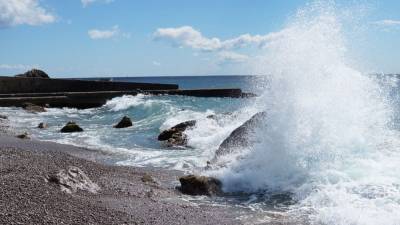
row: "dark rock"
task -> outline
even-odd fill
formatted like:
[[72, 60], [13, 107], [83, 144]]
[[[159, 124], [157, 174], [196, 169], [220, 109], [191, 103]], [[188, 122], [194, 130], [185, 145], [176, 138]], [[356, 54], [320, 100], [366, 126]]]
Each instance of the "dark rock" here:
[[128, 116], [124, 116], [118, 124], [113, 127], [116, 128], [122, 128], [131, 127], [133, 125], [131, 120]]
[[81, 127], [74, 122], [71, 122], [71, 121], [67, 123], [61, 130], [62, 133], [81, 132], [84, 130]]
[[[264, 112], [259, 112], [252, 116], [252, 117], [239, 127], [232, 131], [230, 135], [222, 142], [216, 152], [216, 157], [228, 154], [233, 152], [237, 149], [241, 149], [250, 145], [254, 142], [250, 138], [252, 133], [253, 135], [256, 129], [262, 126], [266, 113]], [[215, 157], [214, 159], [213, 161], [215, 161]]]
[[79, 168], [74, 166], [70, 166], [67, 170], [61, 170], [56, 174], [50, 175], [47, 179], [48, 182], [54, 183], [59, 185], [61, 189], [61, 191], [71, 194], [77, 192], [78, 190], [87, 191], [93, 193], [98, 193], [96, 192], [100, 190], [100, 188], [96, 183], [92, 182], [86, 174]]
[[192, 195], [207, 195], [211, 196], [216, 195], [221, 195], [222, 193], [222, 185], [221, 181], [215, 178], [203, 176], [187, 175], [189, 176], [184, 176], [179, 178], [179, 180], [181, 184], [180, 191], [185, 194]]
[[0, 119], [6, 120], [7, 118], [8, 120], [8, 117], [4, 115], [0, 115]]
[[165, 141], [165, 143], [169, 146], [183, 146], [187, 144], [187, 136], [183, 132], [187, 129], [192, 127], [196, 125], [196, 121], [194, 120], [184, 122], [180, 123], [169, 129], [165, 130], [158, 136], [158, 140], [161, 141]]
[[23, 132], [25, 133], [16, 136], [17, 138], [24, 139], [30, 139], [30, 137], [28, 133], [27, 132]]
[[211, 114], [205, 117], [208, 119], [216, 119], [216, 115], [215, 114]]
[[44, 129], [48, 127], [49, 126], [45, 123], [41, 122], [40, 124], [39, 122], [38, 128], [40, 129]]
[[33, 70], [28, 71], [23, 74], [19, 74], [14, 76], [17, 77], [21, 77], [38, 78], [49, 78], [48, 73], [47, 75], [44, 71], [36, 69], [31, 69]]
[[40, 106], [30, 103], [23, 103], [22, 105], [23, 109], [25, 109], [27, 111], [34, 113], [42, 112], [46, 112], [46, 109], [44, 107]]

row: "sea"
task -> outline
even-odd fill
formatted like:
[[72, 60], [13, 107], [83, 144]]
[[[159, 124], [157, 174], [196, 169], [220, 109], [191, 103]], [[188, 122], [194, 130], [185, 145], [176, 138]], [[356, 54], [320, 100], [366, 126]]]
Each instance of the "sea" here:
[[[239, 88], [259, 95], [252, 98], [208, 98], [181, 96], [153, 96], [143, 95], [115, 97], [99, 108], [81, 110], [70, 108], [48, 108], [47, 112], [32, 114], [16, 108], [2, 108], [2, 114], [9, 115], [12, 124], [15, 128], [29, 132], [34, 138], [96, 149], [111, 156], [108, 163], [127, 166], [157, 167], [216, 177], [222, 181], [226, 197], [188, 197], [190, 201], [199, 204], [222, 205], [236, 210], [238, 217], [246, 224], [263, 224], [396, 225], [400, 225], [400, 185], [399, 80], [397, 76], [378, 74], [372, 75], [364, 71], [352, 60], [343, 21], [344, 10], [334, 4], [323, 1], [318, 1], [302, 8], [293, 14], [282, 29], [269, 36], [268, 43], [263, 48], [263, 54], [254, 59], [254, 74], [266, 74], [261, 76], [236, 76], [114, 77], [113, 81], [168, 83], [178, 84], [182, 89], [203, 88]], [[206, 170], [207, 162], [213, 159], [219, 146], [230, 133], [258, 112], [266, 112], [264, 121], [252, 136], [257, 142], [225, 157], [218, 167]], [[197, 120], [196, 126], [184, 132], [188, 138], [188, 147], [168, 147], [157, 141], [158, 133], [186, 120]], [[75, 121], [85, 130], [81, 133], [62, 134], [58, 131], [67, 121]], [[133, 119], [133, 127], [117, 130], [112, 127], [125, 115]], [[40, 121], [49, 124], [49, 129], [36, 129]]]

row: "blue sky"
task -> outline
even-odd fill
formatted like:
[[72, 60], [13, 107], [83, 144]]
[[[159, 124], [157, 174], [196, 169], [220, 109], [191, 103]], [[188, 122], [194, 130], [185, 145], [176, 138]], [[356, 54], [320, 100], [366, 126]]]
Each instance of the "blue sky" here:
[[[248, 63], [255, 56], [262, 53], [263, 49], [259, 47], [266, 41], [269, 33], [281, 30], [288, 18], [309, 1], [301, 0], [280, 1], [256, 0], [211, 0], [193, 1], [171, 0], [37, 0], [0, 0], [0, 75], [11, 75], [25, 71], [33, 67], [41, 68], [54, 77], [125, 76], [233, 74], [251, 74]], [[362, 23], [362, 34], [349, 41], [350, 46], [354, 46], [355, 54], [370, 72], [393, 72], [400, 73], [400, 64], [398, 60], [400, 55], [400, 1], [394, 0], [377, 1], [338, 1], [337, 4], [353, 7], [367, 8], [367, 12], [358, 23]], [[357, 40], [361, 35], [363, 40]]]

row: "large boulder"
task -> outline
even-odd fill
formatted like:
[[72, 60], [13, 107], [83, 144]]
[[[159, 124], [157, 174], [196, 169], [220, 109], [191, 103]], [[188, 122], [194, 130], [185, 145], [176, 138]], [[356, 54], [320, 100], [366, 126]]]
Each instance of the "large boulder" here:
[[264, 112], [259, 112], [254, 115], [248, 120], [240, 126], [231, 132], [231, 133], [220, 145], [216, 152], [215, 157], [213, 160], [214, 162], [218, 157], [232, 153], [239, 149], [242, 149], [253, 144], [255, 140], [251, 138], [255, 133], [256, 129], [260, 128], [263, 124], [266, 113]]
[[158, 137], [159, 142], [160, 141], [164, 141], [168, 146], [183, 146], [187, 144], [187, 137], [183, 132], [187, 129], [195, 126], [196, 124], [196, 120], [191, 120], [189, 121], [183, 122], [178, 124], [171, 128], [163, 131]]
[[27, 102], [22, 104], [22, 108], [29, 112], [33, 113], [46, 112], [46, 109], [42, 106], [36, 105], [32, 103]]
[[86, 174], [79, 168], [74, 166], [70, 166], [67, 170], [60, 170], [57, 174], [53, 174], [47, 177], [47, 181], [59, 185], [62, 192], [69, 193], [69, 194], [74, 193], [80, 190], [82, 191], [86, 191], [92, 193], [97, 193], [100, 189], [100, 188], [96, 183], [92, 182]]
[[181, 184], [180, 188], [179, 188], [182, 193], [190, 195], [206, 195], [210, 196], [221, 195], [222, 193], [222, 185], [221, 181], [215, 178], [211, 177], [201, 176], [192, 175], [189, 175], [181, 177], [180, 176], [179, 180]]
[[47, 78], [47, 79], [49, 78], [48, 73], [47, 75], [44, 71], [36, 69], [32, 69], [32, 70], [26, 72], [22, 74], [15, 75], [15, 77], [21, 77], [38, 78]]
[[131, 127], [133, 125], [131, 120], [128, 116], [124, 116], [119, 123], [114, 126], [114, 128], [122, 128]]
[[71, 121], [67, 123], [60, 131], [63, 133], [82, 132], [84, 130], [78, 125], [74, 122]]

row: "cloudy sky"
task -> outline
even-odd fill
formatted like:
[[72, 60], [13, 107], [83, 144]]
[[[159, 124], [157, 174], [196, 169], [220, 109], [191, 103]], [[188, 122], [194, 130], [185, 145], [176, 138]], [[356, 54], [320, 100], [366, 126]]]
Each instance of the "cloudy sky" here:
[[[309, 1], [303, 0], [272, 1], [262, 0], [208, 0], [194, 1], [172, 0], [16, 0], [0, 0], [0, 75], [10, 75], [24, 71], [33, 67], [43, 69], [53, 76], [65, 77], [114, 76], [188, 75], [227, 74], [249, 74], [251, 70], [249, 65], [252, 60], [263, 53], [264, 47], [277, 31], [283, 28], [285, 23], [298, 8], [303, 6]], [[354, 19], [360, 28], [349, 40], [349, 45], [354, 47], [355, 56], [372, 72], [400, 73], [400, 0], [366, 1], [342, 1], [336, 3], [348, 8], [356, 8], [353, 14], [360, 14], [360, 19]]]

